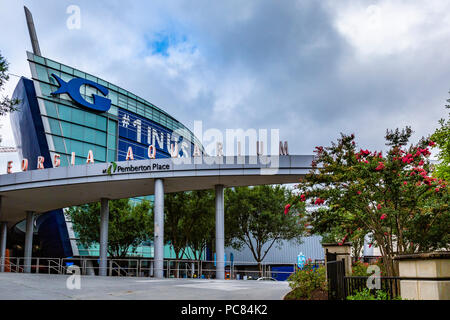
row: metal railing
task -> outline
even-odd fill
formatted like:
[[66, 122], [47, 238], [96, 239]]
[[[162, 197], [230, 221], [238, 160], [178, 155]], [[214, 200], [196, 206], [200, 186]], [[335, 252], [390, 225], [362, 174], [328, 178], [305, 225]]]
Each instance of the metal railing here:
[[[67, 274], [67, 269], [71, 266], [79, 266], [81, 275], [99, 275], [99, 257], [87, 257], [63, 258], [51, 258], [41, 257], [31, 258], [30, 269], [32, 273], [61, 274]], [[248, 280], [257, 279], [261, 277], [268, 278], [286, 278], [297, 270], [296, 264], [282, 264], [290, 270], [286, 271], [274, 270], [272, 268], [280, 264], [267, 262], [261, 263], [261, 271], [255, 262], [241, 261], [234, 261], [233, 263], [225, 262], [225, 279]], [[214, 279], [216, 272], [215, 261], [197, 260], [185, 260], [165, 259], [163, 263], [163, 272], [165, 278], [191, 278]], [[153, 277], [155, 273], [155, 266], [153, 258], [134, 258], [112, 259], [107, 259], [107, 276], [130, 277]], [[5, 260], [5, 272], [23, 273], [26, 266], [24, 257], [7, 257]]]

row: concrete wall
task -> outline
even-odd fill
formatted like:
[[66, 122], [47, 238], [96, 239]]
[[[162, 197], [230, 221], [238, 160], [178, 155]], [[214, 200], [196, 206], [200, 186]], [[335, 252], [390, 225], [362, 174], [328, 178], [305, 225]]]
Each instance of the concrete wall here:
[[450, 300], [450, 280], [437, 280], [440, 278], [450, 278], [450, 252], [445, 253], [434, 253], [400, 256], [396, 258], [399, 262], [399, 273], [400, 277], [416, 277], [439, 278], [436, 280], [400, 280], [400, 286], [402, 299], [415, 300]]

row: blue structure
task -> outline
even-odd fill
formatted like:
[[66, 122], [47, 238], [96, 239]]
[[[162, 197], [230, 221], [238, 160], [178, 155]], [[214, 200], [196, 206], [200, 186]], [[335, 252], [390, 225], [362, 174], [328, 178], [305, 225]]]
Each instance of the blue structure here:
[[[20, 100], [18, 110], [10, 114], [11, 123], [20, 159], [28, 159], [28, 170], [37, 169], [37, 157], [42, 157], [44, 167], [76, 165], [85, 163], [91, 153], [95, 162], [108, 162], [125, 160], [131, 149], [132, 159], [149, 159], [149, 145], [153, 146], [155, 158], [168, 158], [175, 152], [182, 156], [191, 156], [195, 143], [201, 151], [200, 143], [196, 140], [190, 130], [171, 116], [146, 100], [108, 82], [87, 73], [33, 53], [27, 52], [32, 79], [21, 78], [15, 89], [13, 97]], [[75, 237], [69, 235], [72, 231], [63, 214], [63, 210], [59, 209], [40, 215], [37, 221], [38, 234], [43, 255], [51, 257], [68, 257], [90, 252], [76, 244]], [[173, 146], [179, 145], [179, 150]]]

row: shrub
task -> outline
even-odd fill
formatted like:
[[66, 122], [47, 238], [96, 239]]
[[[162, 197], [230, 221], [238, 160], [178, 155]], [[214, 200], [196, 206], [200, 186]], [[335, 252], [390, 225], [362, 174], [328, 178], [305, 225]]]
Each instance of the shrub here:
[[310, 299], [313, 291], [318, 289], [322, 290], [326, 290], [326, 276], [325, 267], [318, 267], [317, 265], [313, 265], [309, 260], [303, 268], [292, 274], [288, 279], [289, 285], [293, 290], [295, 294], [296, 298], [301, 299], [303, 298]]
[[369, 268], [369, 264], [367, 263], [362, 263], [364, 262], [357, 260], [352, 266], [352, 276], [368, 276], [367, 271], [368, 266]]
[[[377, 290], [375, 294], [374, 294], [367, 288], [364, 289], [364, 290], [357, 293], [351, 296], [347, 296], [347, 300], [390, 300], [389, 295], [385, 292], [381, 290]], [[401, 300], [401, 297], [395, 297], [391, 300]]]

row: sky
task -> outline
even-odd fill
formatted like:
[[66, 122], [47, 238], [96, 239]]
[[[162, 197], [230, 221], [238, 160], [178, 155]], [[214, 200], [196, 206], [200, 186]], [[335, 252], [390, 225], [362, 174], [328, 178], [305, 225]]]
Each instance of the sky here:
[[[449, 97], [450, 79], [450, 2], [446, 0], [415, 1], [317, 0], [280, 1], [274, 0], [242, 0], [209, 1], [205, 0], [99, 1], [0, 0], [0, 51], [10, 62], [10, 72], [15, 75], [31, 77], [25, 53], [31, 48], [22, 5], [27, 6], [33, 14], [42, 53], [46, 57], [88, 72], [124, 88], [153, 103], [173, 116], [192, 130], [195, 120], [202, 120], [204, 128], [233, 129], [280, 129], [280, 139], [289, 141], [289, 154], [312, 154], [315, 146], [328, 145], [342, 133], [354, 133], [359, 147], [372, 150], [385, 150], [384, 137], [386, 130], [411, 126], [414, 131], [412, 142], [430, 134], [438, 127], [438, 120], [447, 116], [444, 105]], [[14, 145], [9, 119], [6, 115], [0, 119], [2, 145]], [[3, 93], [10, 96], [19, 78], [12, 76]], [[73, 28], [73, 17], [72, 5], [79, 7], [79, 28]], [[0, 170], [4, 171], [6, 158], [14, 160], [15, 154], [2, 154], [0, 158]]]

